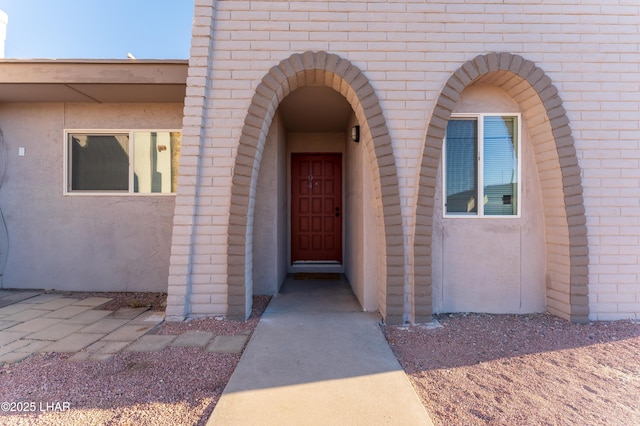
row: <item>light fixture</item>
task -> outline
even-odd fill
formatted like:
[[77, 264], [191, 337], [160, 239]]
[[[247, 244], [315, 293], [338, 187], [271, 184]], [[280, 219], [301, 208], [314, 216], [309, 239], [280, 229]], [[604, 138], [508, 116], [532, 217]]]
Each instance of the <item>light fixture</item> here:
[[351, 136], [352, 140], [357, 143], [360, 141], [360, 126], [358, 125], [356, 125], [352, 127]]

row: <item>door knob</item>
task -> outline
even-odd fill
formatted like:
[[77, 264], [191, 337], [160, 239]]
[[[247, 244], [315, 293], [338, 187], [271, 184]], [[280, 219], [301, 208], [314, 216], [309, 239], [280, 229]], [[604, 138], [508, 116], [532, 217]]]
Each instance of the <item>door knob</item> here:
[[335, 216], [338, 217], [340, 216], [340, 209], [341, 208], [337, 207], [335, 209]]

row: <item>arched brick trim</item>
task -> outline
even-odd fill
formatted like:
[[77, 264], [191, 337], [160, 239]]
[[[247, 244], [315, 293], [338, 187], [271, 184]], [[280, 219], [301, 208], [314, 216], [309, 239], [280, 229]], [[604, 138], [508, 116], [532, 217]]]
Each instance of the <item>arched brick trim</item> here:
[[382, 110], [373, 88], [362, 72], [349, 61], [333, 54], [309, 51], [302, 54], [294, 54], [273, 67], [257, 87], [246, 117], [240, 140], [233, 174], [228, 244], [228, 316], [245, 319], [250, 313], [252, 278], [252, 224], [255, 190], [264, 144], [277, 107], [286, 96], [297, 88], [308, 85], [316, 85], [330, 87], [343, 95], [351, 105], [361, 127], [361, 135], [371, 157], [374, 180], [374, 189], [381, 201], [378, 207], [379, 236], [383, 253], [383, 275], [379, 280], [379, 308], [387, 323], [400, 323], [403, 319], [404, 251], [400, 213], [400, 202], [398, 180], [391, 141]]
[[580, 172], [569, 122], [557, 90], [543, 70], [521, 56], [508, 53], [492, 53], [478, 56], [462, 65], [448, 80], [437, 101], [427, 132], [419, 179], [414, 246], [415, 308], [415, 322], [429, 321], [432, 311], [432, 284], [431, 251], [434, 205], [437, 175], [445, 130], [455, 104], [465, 87], [478, 82], [489, 83], [503, 88], [523, 109], [524, 121], [528, 126], [542, 188], [546, 232], [547, 270], [547, 308], [549, 312], [574, 322], [587, 322], [589, 313], [588, 296], [588, 241]]

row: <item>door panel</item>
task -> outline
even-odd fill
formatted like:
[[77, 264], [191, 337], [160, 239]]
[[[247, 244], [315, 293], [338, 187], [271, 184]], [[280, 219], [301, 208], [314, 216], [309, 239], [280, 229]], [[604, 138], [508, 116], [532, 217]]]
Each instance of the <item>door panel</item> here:
[[292, 262], [299, 261], [333, 261], [342, 262], [342, 183], [341, 179], [342, 165], [342, 154], [292, 154], [291, 161], [292, 190], [291, 233], [291, 252]]

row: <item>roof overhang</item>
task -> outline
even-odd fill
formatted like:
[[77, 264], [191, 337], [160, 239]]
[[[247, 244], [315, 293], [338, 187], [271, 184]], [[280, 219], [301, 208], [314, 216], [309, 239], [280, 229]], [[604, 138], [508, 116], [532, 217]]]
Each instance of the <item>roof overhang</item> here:
[[184, 103], [188, 68], [188, 60], [12, 60], [2, 59], [0, 63], [0, 103], [19, 102], [78, 102], [101, 103]]

